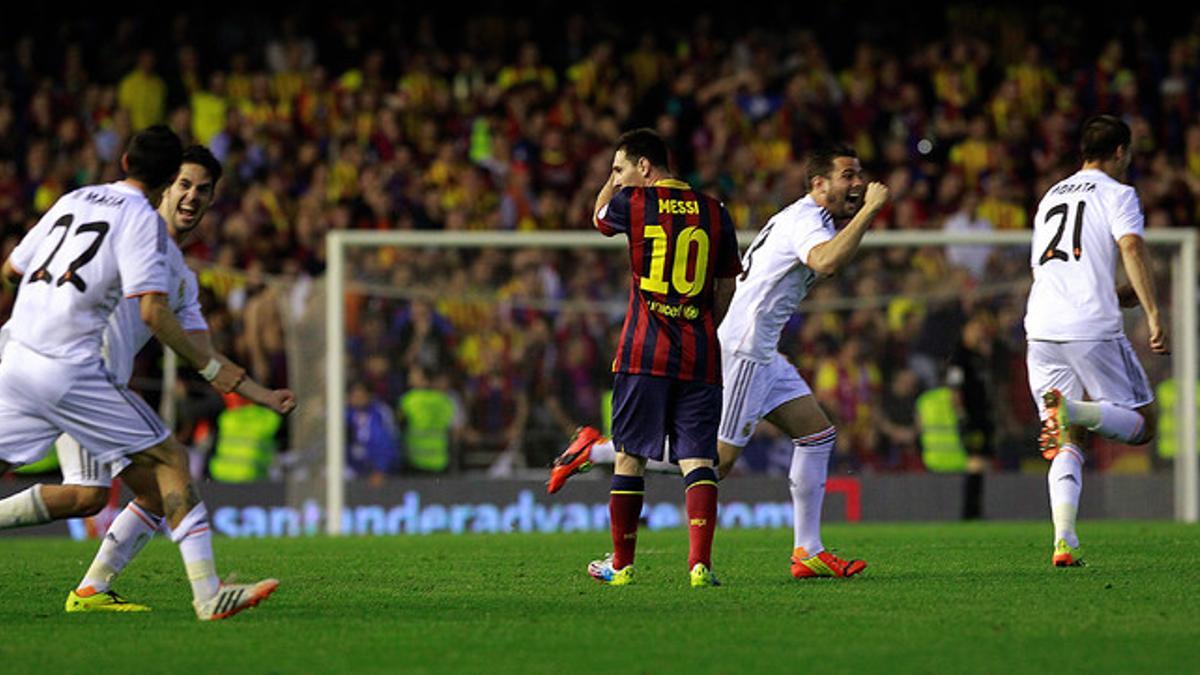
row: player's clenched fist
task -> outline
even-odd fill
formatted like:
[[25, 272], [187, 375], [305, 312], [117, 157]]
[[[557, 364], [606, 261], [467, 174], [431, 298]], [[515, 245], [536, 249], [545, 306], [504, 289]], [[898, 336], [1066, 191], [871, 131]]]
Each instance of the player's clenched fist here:
[[888, 187], [884, 184], [880, 182], [870, 182], [867, 187], [864, 199], [864, 208], [874, 211], [881, 209], [888, 201], [890, 197], [890, 192]]
[[294, 393], [287, 389], [278, 389], [270, 392], [267, 399], [270, 408], [276, 412], [285, 415], [295, 409], [296, 405], [296, 399]]

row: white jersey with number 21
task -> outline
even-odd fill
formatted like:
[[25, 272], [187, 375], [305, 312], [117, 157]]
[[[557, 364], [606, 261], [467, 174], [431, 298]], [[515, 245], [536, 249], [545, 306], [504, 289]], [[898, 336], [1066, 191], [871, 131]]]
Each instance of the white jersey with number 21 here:
[[1116, 294], [1115, 268], [1118, 257], [1118, 240], [1127, 235], [1143, 236], [1144, 218], [1135, 189], [1117, 181], [1099, 170], [1085, 168], [1050, 188], [1040, 202], [1035, 218], [1031, 262], [1034, 279], [1027, 306], [1025, 328], [1028, 339], [1050, 341], [1082, 341], [1111, 339], [1124, 335], [1121, 313]]

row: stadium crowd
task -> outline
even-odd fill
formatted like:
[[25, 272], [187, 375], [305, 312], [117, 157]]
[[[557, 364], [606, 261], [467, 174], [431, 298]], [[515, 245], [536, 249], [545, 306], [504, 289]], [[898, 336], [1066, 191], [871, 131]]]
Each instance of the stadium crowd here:
[[[738, 227], [749, 231], [805, 192], [804, 152], [821, 138], [845, 138], [895, 197], [877, 226], [890, 229], [1027, 229], [1035, 202], [1050, 184], [1078, 168], [1075, 132], [1092, 112], [1118, 113], [1133, 126], [1138, 153], [1132, 169], [1150, 228], [1194, 227], [1200, 199], [1200, 21], [1176, 21], [1167, 28], [1135, 21], [1113, 29], [1054, 6], [1010, 11], [950, 6], [924, 32], [858, 16], [789, 17], [786, 23], [745, 25], [709, 15], [624, 28], [598, 15], [381, 16], [305, 10], [286, 18], [232, 13], [217, 20], [181, 14], [143, 19], [67, 20], [52, 31], [5, 27], [0, 52], [0, 250], [5, 256], [55, 198], [78, 185], [119, 179], [118, 156], [132, 131], [165, 121], [188, 142], [207, 144], [224, 164], [225, 176], [199, 242], [185, 251], [199, 271], [204, 305], [218, 346], [270, 387], [289, 383], [287, 300], [299, 281], [324, 275], [324, 233], [334, 229], [558, 231], [591, 228], [591, 204], [609, 169], [611, 143], [622, 129], [650, 125], [670, 141], [679, 176], [726, 201]], [[601, 425], [611, 357], [627, 292], [627, 260], [597, 249], [516, 251], [382, 248], [354, 252], [349, 267], [362, 286], [348, 298], [351, 465], [365, 474], [547, 464], [579, 423]], [[817, 287], [782, 342], [840, 428], [838, 460], [846, 470], [918, 470], [922, 467], [915, 401], [920, 393], [949, 383], [959, 394], [964, 445], [1007, 469], [1035, 453], [1036, 413], [1025, 384], [1021, 321], [1029, 273], [1025, 251], [968, 247], [867, 250], [846, 275]], [[791, 447], [764, 429], [747, 456], [746, 470], [785, 470]], [[191, 436], [219, 413], [221, 403], [195, 385], [184, 408], [184, 434]], [[828, 35], [820, 21], [854, 21], [844, 36]], [[143, 384], [154, 382], [154, 358], [140, 363]], [[1143, 358], [1157, 383], [1163, 361]], [[13, 295], [0, 295], [0, 318], [7, 317]]]

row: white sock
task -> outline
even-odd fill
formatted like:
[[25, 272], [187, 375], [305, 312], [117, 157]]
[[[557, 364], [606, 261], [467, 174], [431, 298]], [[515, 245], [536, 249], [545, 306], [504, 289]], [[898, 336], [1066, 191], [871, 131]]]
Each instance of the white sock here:
[[603, 464], [610, 465], [615, 463], [615, 457], [616, 453], [614, 443], [610, 437], [593, 445], [590, 455], [590, 461], [595, 465]]
[[825, 551], [820, 535], [821, 516], [829, 459], [833, 451], [837, 432], [832, 426], [825, 430], [803, 438], [793, 439], [794, 448], [789, 480], [794, 512], [794, 548], [803, 548], [809, 557]]
[[1079, 448], [1072, 444], [1066, 444], [1053, 460], [1048, 475], [1049, 496], [1055, 533], [1054, 540], [1064, 539], [1071, 547], [1079, 547], [1079, 542], [1075, 527], [1082, 482], [1083, 455]]
[[1067, 412], [1072, 424], [1079, 424], [1105, 438], [1126, 443], [1133, 442], [1141, 437], [1144, 425], [1144, 420], [1140, 413], [1105, 402], [1066, 401]]
[[50, 522], [52, 519], [41, 496], [42, 484], [35, 484], [28, 489], [0, 500], [0, 529], [7, 529], [35, 525]]
[[111, 524], [93, 561], [79, 584], [78, 589], [90, 587], [97, 592], [104, 592], [109, 590], [114, 579], [144, 547], [161, 525], [162, 519], [144, 510], [135, 503], [130, 502], [118, 515]]
[[216, 573], [214, 558], [212, 550], [212, 537], [205, 505], [201, 502], [193, 508], [172, 531], [171, 538], [178, 544], [193, 591], [194, 599], [199, 602], [209, 599], [218, 592], [220, 581]]

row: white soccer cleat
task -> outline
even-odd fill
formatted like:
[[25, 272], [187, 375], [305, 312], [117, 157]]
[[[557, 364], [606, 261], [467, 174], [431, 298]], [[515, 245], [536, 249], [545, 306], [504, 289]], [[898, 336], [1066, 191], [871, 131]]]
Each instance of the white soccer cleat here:
[[232, 616], [245, 609], [256, 606], [271, 595], [278, 587], [279, 581], [275, 579], [268, 579], [251, 584], [222, 584], [214, 596], [205, 601], [193, 603], [198, 618], [203, 621], [208, 621], [224, 619]]

